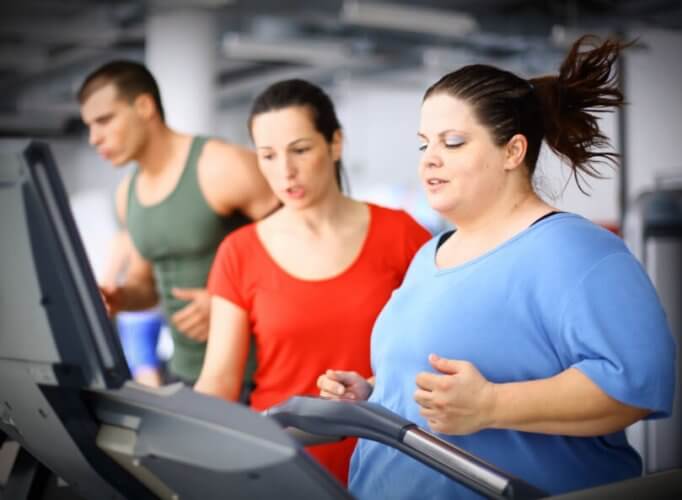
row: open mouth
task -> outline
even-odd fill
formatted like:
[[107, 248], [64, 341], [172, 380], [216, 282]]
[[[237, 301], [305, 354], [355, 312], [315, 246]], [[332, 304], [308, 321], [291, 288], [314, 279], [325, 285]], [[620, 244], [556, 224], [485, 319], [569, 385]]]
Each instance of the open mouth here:
[[303, 187], [299, 186], [291, 186], [293, 187], [286, 188], [285, 191], [288, 196], [294, 198], [298, 198], [302, 197], [305, 193], [305, 191]]
[[431, 179], [427, 179], [427, 184], [431, 186], [435, 186], [447, 183], [448, 181], [441, 179], [433, 178], [429, 178]]

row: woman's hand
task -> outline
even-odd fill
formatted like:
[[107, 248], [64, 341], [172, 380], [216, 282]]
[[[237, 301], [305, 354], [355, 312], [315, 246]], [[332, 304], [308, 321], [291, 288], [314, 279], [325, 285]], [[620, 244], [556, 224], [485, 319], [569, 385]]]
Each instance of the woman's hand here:
[[491, 425], [495, 401], [495, 385], [487, 380], [474, 365], [466, 361], [450, 360], [431, 354], [428, 361], [440, 374], [423, 372], [418, 374], [416, 379], [417, 389], [414, 396], [415, 401], [421, 406], [420, 414], [425, 417], [432, 431], [448, 434], [460, 435], [474, 433]]
[[373, 387], [371, 383], [359, 374], [355, 372], [335, 370], [327, 370], [324, 374], [320, 375], [317, 380], [317, 386], [320, 390], [320, 396], [333, 399], [367, 400], [372, 391]]

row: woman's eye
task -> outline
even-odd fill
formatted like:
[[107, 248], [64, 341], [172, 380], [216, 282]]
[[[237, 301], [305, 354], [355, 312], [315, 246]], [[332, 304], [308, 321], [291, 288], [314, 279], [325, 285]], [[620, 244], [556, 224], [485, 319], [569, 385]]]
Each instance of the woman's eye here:
[[263, 154], [265, 155], [261, 155], [261, 159], [267, 161], [272, 160], [274, 156], [275, 155], [269, 154]]
[[424, 152], [426, 150], [427, 146], [427, 144], [423, 143], [421, 144], [419, 144], [418, 149], [419, 151]]
[[455, 148], [460, 146], [465, 143], [464, 142], [461, 138], [446, 138], [444, 141], [445, 146], [448, 148]]
[[298, 149], [294, 149], [294, 153], [298, 154], [302, 154], [308, 151], [310, 149], [308, 148], [296, 148]]

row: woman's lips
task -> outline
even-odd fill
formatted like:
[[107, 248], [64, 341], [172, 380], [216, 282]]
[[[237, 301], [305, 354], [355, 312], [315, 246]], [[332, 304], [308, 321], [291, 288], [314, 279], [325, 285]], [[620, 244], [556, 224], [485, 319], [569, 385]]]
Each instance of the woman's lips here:
[[287, 197], [291, 199], [300, 199], [304, 197], [305, 195], [305, 189], [301, 186], [291, 186], [293, 187], [286, 188], [284, 191]]
[[449, 181], [443, 179], [437, 178], [429, 178], [425, 180], [426, 189], [431, 192], [435, 192], [441, 189], [444, 185], [448, 183]]

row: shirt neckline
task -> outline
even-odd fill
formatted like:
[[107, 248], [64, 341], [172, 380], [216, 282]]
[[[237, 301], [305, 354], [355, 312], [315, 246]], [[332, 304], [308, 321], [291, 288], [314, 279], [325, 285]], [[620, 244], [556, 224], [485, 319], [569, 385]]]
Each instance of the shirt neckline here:
[[366, 252], [375, 229], [376, 223], [376, 211], [377, 207], [371, 203], [365, 203], [369, 210], [369, 220], [363, 241], [357, 254], [351, 263], [339, 272], [331, 276], [317, 279], [307, 279], [296, 276], [287, 270], [280, 264], [276, 260], [270, 253], [260, 237], [256, 228], [256, 224], [252, 225], [254, 235], [259, 247], [269, 261], [278, 271], [286, 276], [290, 279], [300, 283], [309, 284], [321, 284], [337, 280], [352, 272], [361, 260]]
[[[170, 202], [174, 198], [187, 177], [190, 165], [190, 160], [195, 149], [199, 147], [201, 138], [199, 136], [195, 136], [190, 139], [188, 151], [179, 176], [172, 189], [159, 200], [153, 203], [147, 204], [143, 203], [138, 195], [139, 175], [141, 171], [138, 165], [134, 176], [134, 180], [129, 188], [133, 190], [133, 195], [138, 206], [142, 207], [144, 209], [154, 209], [162, 207]], [[196, 170], [198, 176], [198, 167]]]
[[443, 268], [439, 268], [436, 262], [436, 255], [439, 247], [437, 242], [449, 231], [455, 232], [451, 230], [445, 231], [434, 238], [435, 243], [430, 251], [430, 266], [436, 275], [447, 274], [461, 270], [474, 265], [500, 251], [516, 241], [555, 221], [567, 218], [578, 217], [577, 215], [569, 212], [559, 212], [554, 214], [550, 217], [546, 217], [536, 221], [512, 237], [486, 252], [474, 258], [455, 266]]

